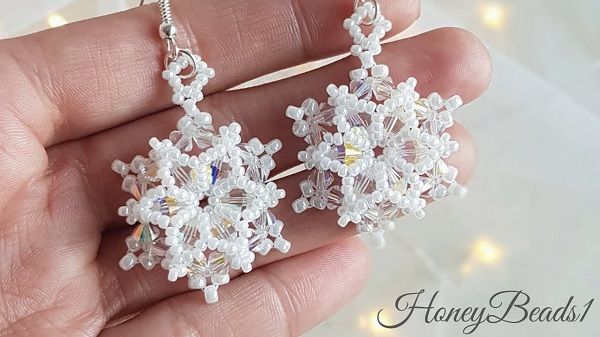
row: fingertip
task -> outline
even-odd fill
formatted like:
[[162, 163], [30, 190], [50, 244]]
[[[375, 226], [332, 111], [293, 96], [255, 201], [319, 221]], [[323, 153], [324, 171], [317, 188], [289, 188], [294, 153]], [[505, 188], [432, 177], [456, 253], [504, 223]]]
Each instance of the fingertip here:
[[421, 15], [421, 0], [408, 0], [404, 1], [390, 0], [386, 0], [381, 3], [382, 10], [382, 14], [393, 23], [394, 27], [391, 33], [393, 34], [397, 34], [403, 31], [413, 24]]
[[371, 255], [370, 251], [361, 238], [356, 236], [352, 236], [330, 246], [336, 250], [339, 256], [340, 266], [340, 270], [346, 275], [340, 276], [345, 278], [351, 275], [359, 290], [366, 282], [371, 270]]
[[441, 75], [439, 79], [441, 82], [445, 80], [454, 85], [442, 85], [442, 88], [453, 89], [453, 92], [444, 92], [447, 96], [458, 94], [462, 97], [465, 102], [469, 102], [480, 96], [488, 87], [491, 80], [492, 66], [490, 55], [487, 49], [479, 38], [472, 33], [462, 28], [447, 27], [437, 29], [428, 33], [432, 39], [431, 44], [436, 45], [437, 55], [433, 56], [438, 63], [438, 68]]
[[409, 76], [415, 76], [418, 81], [417, 90], [425, 96], [435, 91], [445, 97], [449, 97], [456, 94], [461, 95], [465, 104], [477, 98], [488, 88], [492, 73], [492, 64], [489, 53], [483, 43], [474, 34], [459, 28], [440, 28], [416, 36], [386, 45], [387, 54], [383, 55], [392, 70], [396, 68], [405, 69], [411, 69], [411, 73], [403, 73], [396, 71], [403, 79]]

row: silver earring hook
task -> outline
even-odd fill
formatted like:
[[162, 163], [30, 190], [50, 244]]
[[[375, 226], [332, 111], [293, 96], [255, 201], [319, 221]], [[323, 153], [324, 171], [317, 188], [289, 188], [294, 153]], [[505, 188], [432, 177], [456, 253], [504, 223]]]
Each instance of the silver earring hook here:
[[[181, 75], [181, 78], [186, 79], [193, 77], [197, 72], [198, 66], [198, 62], [191, 51], [187, 49], [180, 49], [176, 44], [177, 29], [173, 22], [173, 18], [171, 10], [170, 1], [168, 0], [159, 0], [158, 3], [162, 20], [159, 31], [160, 37], [165, 41], [166, 51], [165, 60], [164, 58], [165, 69], [168, 69], [169, 64], [174, 61], [180, 56], [187, 58], [192, 68], [191, 72], [189, 74]], [[144, 6], [145, 0], [140, 0], [140, 6]]]

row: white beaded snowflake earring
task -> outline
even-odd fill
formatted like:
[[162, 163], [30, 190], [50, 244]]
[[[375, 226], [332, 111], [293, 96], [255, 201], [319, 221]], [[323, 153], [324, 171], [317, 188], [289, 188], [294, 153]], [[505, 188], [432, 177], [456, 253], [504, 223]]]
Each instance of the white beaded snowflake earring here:
[[271, 211], [285, 195], [284, 190], [278, 189], [275, 183], [266, 181], [276, 164], [271, 157], [283, 147], [279, 140], [274, 140], [265, 145], [255, 138], [246, 143], [241, 143], [241, 126], [235, 122], [214, 131], [211, 114], [198, 110], [197, 103], [203, 99], [202, 89], [216, 73], [188, 49], [178, 49], [175, 41], [176, 33], [168, 0], [159, 0], [162, 17], [160, 35], [166, 45], [165, 69], [161, 75], [173, 89], [172, 103], [183, 107], [185, 113], [168, 139], [162, 140], [153, 137], [149, 142], [151, 149], [147, 157], [137, 156], [128, 164], [116, 159], [111, 168], [124, 178], [122, 188], [134, 196], [117, 212], [130, 224], [137, 226], [126, 240], [128, 251], [119, 264], [126, 271], [138, 264], [149, 271], [158, 265], [167, 270], [170, 282], [187, 275], [190, 289], [203, 289], [206, 301], [211, 304], [218, 300], [217, 288], [229, 282], [231, 269], [251, 272], [256, 253], [265, 255], [274, 247], [285, 254], [290, 248], [290, 243], [281, 236], [283, 224]]
[[[392, 27], [391, 22], [383, 17], [377, 0], [355, 0], [355, 12], [342, 24], [354, 41], [350, 53], [361, 61], [361, 67], [350, 72], [351, 84], [338, 87], [332, 84], [327, 87], [328, 101], [320, 104], [315, 99], [308, 99], [299, 107], [290, 106], [285, 114], [294, 120], [293, 133], [308, 143], [307, 149], [299, 153], [298, 158], [311, 172], [307, 180], [300, 183], [302, 196], [293, 203], [294, 210], [299, 213], [311, 208], [337, 210], [340, 226], [345, 227], [351, 222], [356, 224], [359, 232], [369, 234], [377, 246], [384, 246], [384, 232], [393, 229], [396, 220], [403, 214], [410, 214], [422, 219], [427, 201], [440, 199], [448, 195], [464, 195], [467, 190], [456, 182], [458, 171], [443, 160], [459, 150], [459, 144], [444, 131], [453, 125], [453, 112], [462, 105], [461, 97], [455, 96], [445, 100], [436, 92], [422, 99], [415, 90], [416, 81], [413, 77], [394, 87], [387, 65], [375, 63], [375, 56], [381, 53], [381, 40]], [[373, 26], [368, 35], [362, 32], [362, 26]], [[336, 175], [342, 184], [336, 185]]]

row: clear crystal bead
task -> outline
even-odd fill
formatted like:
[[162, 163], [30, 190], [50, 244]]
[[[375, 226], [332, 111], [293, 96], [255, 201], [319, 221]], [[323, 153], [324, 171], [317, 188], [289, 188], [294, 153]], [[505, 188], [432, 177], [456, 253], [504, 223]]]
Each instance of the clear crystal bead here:
[[183, 152], [191, 152], [196, 144], [197, 149], [204, 149], [212, 145], [214, 137], [214, 133], [211, 126], [210, 128], [205, 126], [197, 127], [193, 127], [193, 126], [183, 131], [174, 131], [170, 134], [169, 139], [173, 142], [174, 146]]
[[149, 224], [138, 224], [134, 230], [131, 236], [132, 239], [136, 241], [141, 245], [154, 242], [158, 238], [158, 234], [153, 230]]
[[255, 231], [251, 238], [249, 240], [249, 246], [248, 246], [251, 251], [256, 251], [262, 244], [266, 238], [267, 238], [268, 234], [266, 231], [262, 230], [259, 230]]
[[390, 98], [394, 90], [393, 80], [389, 76], [384, 78], [376, 78], [373, 80], [372, 87], [373, 93], [377, 101], [382, 101], [386, 100]]
[[430, 150], [427, 146], [420, 143], [416, 141], [406, 142], [402, 147], [396, 148], [401, 151], [401, 155], [406, 161], [411, 163], [415, 163], [419, 162], [428, 156]]
[[176, 198], [172, 196], [166, 196], [168, 197], [160, 198], [156, 199], [154, 207], [154, 210], [159, 212], [165, 215], [171, 216], [175, 215], [179, 211], [181, 207]]
[[344, 144], [336, 147], [336, 159], [337, 159], [347, 165], [353, 164], [357, 159], [362, 158], [363, 153], [360, 149], [349, 143], [344, 143]]
[[226, 274], [229, 269], [229, 264], [224, 253], [218, 252], [213, 252], [209, 255], [208, 262], [208, 271], [211, 275], [216, 274]]
[[414, 110], [417, 115], [417, 118], [421, 119], [425, 119], [429, 117], [431, 109], [428, 100], [425, 98], [421, 98], [416, 101], [415, 102], [415, 106]]
[[255, 197], [253, 195], [247, 194], [244, 190], [238, 189], [234, 189], [225, 196], [218, 199], [217, 202], [224, 204], [228, 204], [244, 208], [248, 206], [252, 201]]
[[376, 188], [375, 183], [373, 179], [373, 169], [367, 169], [364, 173], [359, 175], [355, 178], [354, 189], [356, 193], [364, 195], [370, 194], [374, 192]]
[[193, 140], [196, 145], [199, 149], [204, 149], [209, 147], [212, 145], [214, 137], [214, 133], [211, 126], [210, 128], [206, 127], [202, 127], [197, 130], [193, 138]]
[[343, 194], [342, 194], [339, 186], [333, 186], [328, 190], [327, 197], [327, 208], [331, 210], [338, 208], [341, 205], [343, 197]]
[[219, 221], [213, 221], [213, 227], [211, 231], [214, 236], [219, 239], [226, 239], [229, 241], [234, 241], [237, 237], [237, 232], [234, 225], [234, 222], [228, 219], [224, 218]]
[[330, 171], [323, 171], [315, 170], [311, 172], [308, 178], [313, 187], [317, 194], [322, 194], [326, 192], [326, 191], [333, 182], [334, 178]]
[[363, 99], [368, 101], [371, 100], [373, 92], [372, 91], [373, 88], [372, 83], [372, 78], [362, 80], [355, 80], [351, 82], [349, 87], [351, 93], [355, 94], [359, 99]]
[[214, 162], [211, 165], [206, 167], [206, 173], [209, 173], [211, 178], [211, 184], [214, 185], [221, 179], [229, 175], [229, 173], [231, 170], [230, 166], [222, 161], [223, 160], [218, 160]]
[[176, 148], [177, 148], [183, 152], [190, 152], [193, 148], [192, 137], [186, 135], [185, 136], [183, 132], [179, 131], [173, 131], [169, 136], [169, 138], [172, 142]]
[[323, 140], [323, 136], [326, 132], [331, 131], [330, 129], [333, 124], [333, 119], [335, 116], [335, 109], [326, 103], [322, 103], [319, 107], [319, 109], [314, 115], [308, 116], [306, 121], [309, 123], [309, 133], [305, 139], [309, 144], [320, 144]]
[[444, 176], [448, 171], [449, 169], [446, 163], [442, 160], [438, 160], [433, 167], [433, 169], [429, 171], [423, 176], [421, 178], [422, 186], [421, 193], [426, 194], [437, 187], [443, 184], [444, 180]]

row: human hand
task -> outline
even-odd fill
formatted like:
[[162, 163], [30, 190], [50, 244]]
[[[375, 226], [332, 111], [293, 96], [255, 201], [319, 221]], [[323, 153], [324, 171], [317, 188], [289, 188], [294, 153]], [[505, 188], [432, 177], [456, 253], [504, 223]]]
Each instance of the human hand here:
[[[186, 282], [168, 283], [164, 271], [121, 270], [117, 264], [125, 249], [123, 239], [132, 232], [115, 212], [127, 197], [119, 191], [120, 177], [109, 170], [114, 158], [126, 159], [148, 151], [148, 139], [153, 136], [166, 137], [183, 112], [170, 106], [169, 90], [161, 79], [163, 45], [155, 36], [159, 21], [156, 8], [145, 7], [74, 24], [15, 39], [0, 41], [0, 138], [0, 336], [298, 336], [331, 315], [359, 291], [367, 277], [369, 262], [366, 250], [350, 228], [337, 227], [334, 213], [293, 213], [291, 206], [301, 175], [291, 176], [278, 183], [290, 194], [275, 211], [286, 224], [284, 235], [294, 244], [288, 255], [274, 254], [258, 259], [254, 272], [237, 277], [221, 290], [220, 303], [207, 305], [199, 294], [188, 291]], [[180, 25], [180, 44], [188, 46], [215, 68], [218, 75], [208, 87], [202, 109], [212, 112], [217, 126], [236, 119], [242, 126], [245, 137], [280, 138], [285, 146], [275, 159], [280, 170], [297, 165], [296, 153], [306, 145], [291, 133], [291, 121], [284, 116], [287, 105], [300, 103], [306, 97], [324, 98], [327, 83], [347, 83], [347, 74], [356, 61], [348, 58], [309, 73], [248, 89], [231, 91], [225, 89], [277, 70], [345, 52], [350, 43], [340, 23], [353, 10], [350, 0], [211, 0], [204, 2], [181, 0], [174, 3], [174, 12]], [[467, 103], [483, 93], [489, 81], [491, 69], [488, 53], [479, 41], [468, 32], [457, 29], [440, 29], [386, 45], [379, 60], [389, 65], [395, 80], [413, 76], [419, 80], [418, 91], [425, 95], [435, 90], [445, 96], [460, 94]], [[396, 34], [417, 19], [420, 7], [418, 0], [381, 0], [385, 16], [394, 22]], [[450, 161], [460, 169], [460, 182], [469, 178], [473, 163], [472, 142], [458, 123], [450, 131], [463, 147]]]

